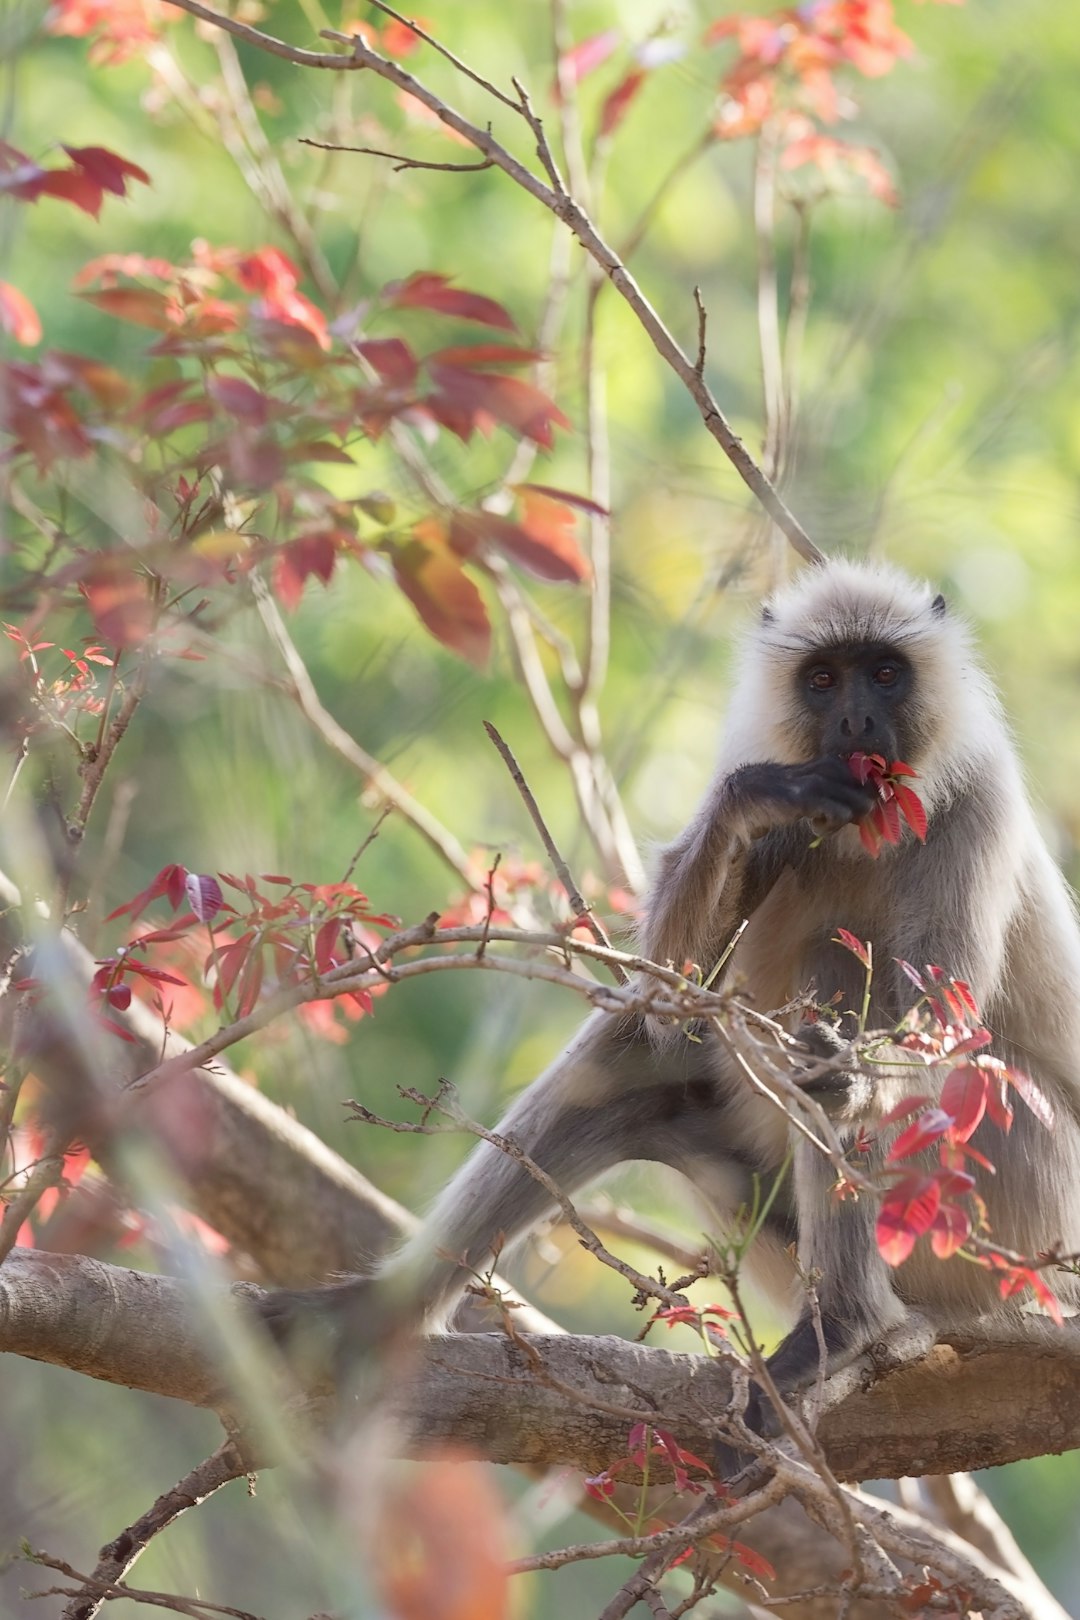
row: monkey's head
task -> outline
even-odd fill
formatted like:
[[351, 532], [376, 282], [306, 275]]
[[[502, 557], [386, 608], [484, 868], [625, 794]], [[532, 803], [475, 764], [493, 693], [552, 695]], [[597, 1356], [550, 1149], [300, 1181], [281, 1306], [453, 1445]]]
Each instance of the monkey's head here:
[[768, 601], [744, 644], [721, 767], [766, 759], [788, 764], [862, 751], [908, 761], [921, 774], [927, 795], [948, 791], [948, 778], [972, 768], [985, 751], [987, 723], [1000, 727], [996, 698], [972, 656], [968, 631], [930, 586], [885, 566], [836, 560], [807, 570]]

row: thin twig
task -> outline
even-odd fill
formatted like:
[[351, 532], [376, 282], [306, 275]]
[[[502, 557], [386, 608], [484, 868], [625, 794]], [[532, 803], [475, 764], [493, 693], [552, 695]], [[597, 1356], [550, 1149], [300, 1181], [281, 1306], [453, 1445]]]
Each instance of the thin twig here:
[[[610, 938], [582, 896], [563, 857], [548, 828], [534, 796], [513, 753], [492, 722], [484, 721], [484, 728], [502, 758], [535, 826], [574, 913], [589, 929], [598, 944], [608, 949], [612, 948]], [[630, 982], [629, 977], [618, 963], [610, 963], [610, 968], [617, 982], [624, 985]]]
[[425, 161], [381, 149], [322, 141], [308, 137], [299, 137], [299, 144], [329, 152], [351, 153], [387, 159], [392, 162], [395, 172], [413, 169], [460, 173], [473, 173], [493, 168], [493, 159], [487, 158], [475, 163], [460, 163]]
[[[519, 104], [490, 81], [473, 69], [415, 20], [396, 10], [383, 0], [370, 0], [376, 9], [408, 28], [421, 40], [429, 45], [458, 71], [506, 106], [517, 112], [521, 111]], [[320, 30], [320, 37], [337, 40], [353, 47], [357, 44], [357, 36], [338, 33], [332, 30]]]
[[698, 377], [704, 377], [707, 356], [706, 343], [707, 319], [707, 312], [700, 286], [695, 284], [693, 295], [698, 317], [698, 335], [697, 356], [694, 369]]
[[[118, 1595], [153, 1604], [154, 1598], [122, 1587], [118, 1593], [115, 1589], [155, 1537], [171, 1526], [178, 1518], [234, 1479], [242, 1477], [248, 1472], [248, 1464], [230, 1438], [156, 1500], [150, 1508], [102, 1549], [92, 1575], [85, 1577], [64, 1566], [62, 1572], [81, 1582], [83, 1588], [65, 1608], [62, 1620], [94, 1620], [105, 1602]], [[245, 1612], [203, 1604], [201, 1612], [223, 1614], [249, 1620]], [[62, 1568], [42, 1555], [38, 1560], [53, 1568]], [[197, 1608], [177, 1610], [182, 1613], [200, 1614]]]
[[309, 672], [269, 591], [259, 576], [252, 574], [251, 581], [253, 594], [262, 620], [286, 667], [289, 680], [288, 692], [306, 718], [327, 744], [361, 774], [370, 789], [413, 826], [470, 890], [477, 890], [479, 886], [463, 846], [375, 757], [371, 755], [338, 723], [321, 702]]
[[0, 1221], [0, 1265], [15, 1246], [21, 1228], [48, 1189], [58, 1186], [63, 1176], [64, 1150], [66, 1143], [59, 1133], [52, 1131], [49, 1136], [37, 1161], [19, 1190], [3, 1208], [3, 1217]]
[[633, 1286], [636, 1295], [643, 1299], [654, 1298], [670, 1305], [681, 1306], [687, 1303], [685, 1294], [639, 1271], [610, 1251], [582, 1218], [574, 1204], [560, 1186], [520, 1145], [515, 1138], [489, 1129], [465, 1114], [457, 1104], [455, 1088], [443, 1079], [438, 1094], [432, 1099], [409, 1087], [397, 1088], [404, 1098], [415, 1103], [425, 1111], [425, 1119], [433, 1113], [442, 1114], [445, 1124], [391, 1120], [350, 1099], [347, 1104], [358, 1121], [402, 1134], [437, 1135], [453, 1131], [465, 1131], [499, 1150], [519, 1165], [543, 1188], [578, 1238], [582, 1246], [602, 1264], [615, 1271]]

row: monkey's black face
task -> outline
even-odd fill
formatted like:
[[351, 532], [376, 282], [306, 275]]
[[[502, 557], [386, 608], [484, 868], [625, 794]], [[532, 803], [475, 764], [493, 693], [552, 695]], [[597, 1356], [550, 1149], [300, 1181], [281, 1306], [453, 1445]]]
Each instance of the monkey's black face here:
[[913, 691], [914, 675], [910, 661], [896, 649], [882, 644], [857, 644], [818, 650], [805, 661], [798, 674], [798, 689], [815, 736], [816, 754], [847, 756], [857, 751], [882, 754], [887, 760], [903, 757], [905, 744], [905, 718]]

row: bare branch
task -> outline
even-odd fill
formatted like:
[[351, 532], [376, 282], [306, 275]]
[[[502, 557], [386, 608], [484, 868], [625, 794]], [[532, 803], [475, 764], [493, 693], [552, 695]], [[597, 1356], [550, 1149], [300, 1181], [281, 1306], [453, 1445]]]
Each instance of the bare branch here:
[[307, 668], [265, 583], [256, 575], [251, 575], [252, 590], [262, 621], [286, 668], [289, 682], [287, 693], [326, 744], [360, 774], [373, 792], [411, 824], [470, 890], [476, 889], [477, 882], [464, 849], [451, 832], [395, 778], [389, 770], [370, 754], [340, 725], [323, 705]]
[[85, 1576], [43, 1554], [34, 1554], [34, 1561], [56, 1569], [79, 1582], [82, 1590], [71, 1595], [72, 1601], [65, 1607], [62, 1620], [94, 1620], [105, 1602], [120, 1595], [195, 1616], [197, 1620], [217, 1614], [250, 1620], [243, 1611], [193, 1601], [185, 1608], [183, 1600], [168, 1602], [165, 1594], [151, 1595], [134, 1592], [120, 1583], [157, 1535], [168, 1529], [179, 1518], [233, 1480], [246, 1476], [251, 1465], [230, 1438], [153, 1503], [150, 1508], [102, 1549], [93, 1573]]
[[[485, 730], [504, 761], [537, 830], [574, 913], [589, 929], [597, 943], [610, 951], [611, 942], [604, 929], [580, 893], [567, 865], [548, 828], [533, 794], [514, 755], [494, 725], [484, 721]], [[629, 983], [629, 976], [619, 963], [610, 963], [611, 970], [617, 982], [625, 985]]]

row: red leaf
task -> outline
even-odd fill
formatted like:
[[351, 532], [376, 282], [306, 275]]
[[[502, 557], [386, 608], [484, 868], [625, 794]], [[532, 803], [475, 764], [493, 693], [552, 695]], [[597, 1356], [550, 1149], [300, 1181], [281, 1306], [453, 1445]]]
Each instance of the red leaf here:
[[263, 294], [270, 294], [295, 287], [301, 279], [299, 268], [277, 247], [265, 247], [233, 258], [235, 250], [224, 250], [224, 255], [213, 267], [231, 275], [245, 291]]
[[106, 1029], [126, 1042], [132, 1043], [136, 1042], [136, 1036], [131, 1032], [108, 1017], [100, 1016], [98, 1022]]
[[924, 1095], [915, 1095], [905, 1098], [894, 1106], [881, 1120], [882, 1126], [897, 1122], [902, 1119], [931, 1104], [931, 1099]]
[[105, 148], [96, 146], [80, 147], [63, 146], [63, 149], [78, 167], [103, 189], [120, 196], [125, 196], [127, 178], [135, 179], [149, 186], [150, 178], [146, 171]]
[[141, 962], [136, 958], [129, 955], [125, 960], [123, 966], [123, 971], [132, 973], [154, 983], [166, 983], [178, 986], [184, 986], [187, 981], [163, 970], [153, 968]]
[[433, 519], [415, 526], [412, 538], [394, 546], [391, 553], [395, 576], [400, 588], [412, 603], [425, 625], [438, 640], [478, 666], [486, 663], [490, 650], [491, 629], [482, 597], [474, 584], [464, 573], [458, 560], [448, 548], [440, 525]]
[[284, 545], [275, 558], [273, 570], [273, 590], [288, 610], [293, 610], [299, 605], [307, 578], [315, 574], [325, 585], [330, 582], [337, 560], [337, 546], [334, 532], [323, 531], [302, 536]]
[[920, 841], [925, 841], [928, 822], [925, 808], [918, 796], [913, 790], [898, 782], [893, 784], [893, 791], [900, 810], [912, 831]]
[[489, 374], [431, 362], [429, 369], [439, 391], [427, 397], [425, 402], [435, 418], [465, 441], [475, 428], [483, 425], [484, 416], [503, 423], [549, 450], [553, 444], [552, 425], [568, 429], [572, 425], [554, 403], [537, 387], [518, 378], [497, 374]]
[[276, 402], [267, 395], [243, 379], [227, 375], [218, 375], [210, 378], [207, 384], [207, 392], [227, 411], [238, 419], [263, 426], [277, 410]]
[[185, 883], [185, 892], [192, 911], [199, 921], [206, 922], [222, 909], [224, 903], [220, 886], [211, 875], [188, 873]]
[[1048, 1098], [1032, 1078], [1022, 1071], [1011, 1069], [1005, 1071], [1004, 1078], [1018, 1093], [1039, 1121], [1048, 1129], [1053, 1129], [1055, 1117], [1053, 1107]]
[[103, 189], [87, 174], [77, 168], [42, 170], [39, 177], [23, 194], [35, 201], [38, 196], [47, 195], [69, 202], [96, 219], [99, 215], [103, 199]]
[[892, 1163], [919, 1153], [950, 1131], [954, 1123], [951, 1115], [940, 1108], [932, 1108], [927, 1110], [899, 1135], [888, 1151], [886, 1162]]
[[739, 1563], [752, 1574], [763, 1580], [776, 1580], [776, 1572], [772, 1564], [756, 1551], [737, 1540], [732, 1540], [731, 1546]]
[[179, 311], [174, 301], [155, 289], [139, 287], [114, 287], [91, 292], [80, 293], [80, 297], [119, 319], [161, 331], [173, 331], [178, 323]]
[[122, 915], [129, 914], [136, 919], [156, 897], [167, 896], [174, 910], [178, 907], [185, 894], [187, 871], [183, 866], [173, 863], [162, 868], [148, 886], [127, 903], [117, 908], [106, 917], [105, 921], [110, 921]]
[[882, 840], [881, 836], [869, 817], [858, 823], [859, 838], [864, 847], [871, 856], [876, 858], [880, 851]]
[[620, 45], [622, 37], [620, 30], [610, 29], [589, 37], [563, 53], [560, 63], [561, 75], [573, 83], [577, 83], [601, 66]]
[[896, 800], [890, 797], [879, 802], [874, 812], [877, 827], [883, 839], [890, 844], [898, 844], [901, 836], [901, 825], [899, 812]]
[[970, 1237], [972, 1228], [970, 1218], [964, 1210], [955, 1204], [948, 1203], [942, 1205], [931, 1227], [931, 1244], [934, 1254], [940, 1259], [947, 1259], [957, 1252]]
[[0, 281], [0, 327], [21, 344], [29, 346], [35, 345], [42, 339], [42, 329], [40, 319], [33, 305], [22, 292], [7, 282]]
[[237, 993], [237, 1018], [244, 1018], [253, 1010], [258, 1001], [263, 982], [265, 965], [263, 952], [259, 947], [251, 952], [243, 966], [238, 980]]
[[336, 963], [335, 953], [341, 942], [342, 922], [341, 917], [331, 917], [321, 925], [316, 934], [314, 945], [314, 962], [318, 974], [326, 974]]
[[986, 1109], [988, 1084], [986, 1072], [972, 1064], [958, 1064], [949, 1075], [942, 1089], [940, 1104], [943, 1111], [953, 1118], [953, 1133], [958, 1140], [965, 1141], [972, 1135], [982, 1119]]
[[288, 327], [294, 327], [306, 331], [319, 347], [326, 352], [330, 347], [330, 339], [326, 317], [310, 299], [293, 287], [282, 287], [270, 291], [253, 306], [254, 313], [267, 323], [279, 322]]
[[925, 993], [927, 988], [926, 984], [921, 974], [908, 962], [900, 958], [894, 958], [897, 964], [908, 978], [921, 992]]
[[[409, 24], [397, 19], [391, 19], [384, 27], [380, 42], [384, 50], [391, 56], [399, 58], [407, 57], [415, 52], [423, 42], [421, 38]], [[428, 31], [430, 26], [426, 18], [415, 16], [411, 21]]]
[[517, 494], [531, 490], [548, 497], [555, 501], [578, 508], [586, 512], [603, 517], [611, 516], [609, 510], [595, 501], [585, 496], [543, 484], [527, 482], [513, 486]]
[[642, 68], [634, 68], [629, 71], [623, 79], [605, 99], [602, 105], [599, 122], [599, 135], [604, 136], [611, 136], [622, 121], [645, 81], [646, 73]]
[[134, 565], [117, 556], [105, 554], [91, 564], [80, 582], [96, 631], [104, 641], [121, 648], [133, 648], [141, 645], [153, 629], [154, 611], [146, 580], [136, 572]]
[[433, 352], [427, 358], [427, 362], [476, 369], [499, 364], [524, 365], [543, 359], [541, 351], [527, 349], [518, 346], [490, 343], [480, 343], [449, 346]]
[[404, 282], [393, 284], [384, 289], [384, 295], [391, 306], [399, 308], [420, 307], [509, 331], [516, 331], [516, 323], [502, 305], [483, 295], [452, 287], [447, 277], [431, 272], [417, 272]]
[[589, 574], [589, 564], [578, 548], [575, 540], [562, 529], [551, 528], [547, 531], [534, 532], [528, 523], [520, 524], [492, 512], [455, 512], [451, 520], [450, 543], [461, 556], [469, 556], [482, 541], [494, 545], [536, 576], [550, 581], [578, 583]]
[[845, 928], [837, 928], [836, 941], [849, 950], [867, 970], [871, 967], [871, 960], [868, 946], [853, 933]]
[[395, 386], [408, 388], [415, 382], [419, 368], [417, 359], [408, 345], [398, 337], [360, 342], [355, 348], [370, 364], [382, 380]]
[[930, 1228], [937, 1214], [941, 1200], [940, 1184], [934, 1176], [912, 1175], [905, 1178], [890, 1190], [883, 1202], [877, 1219], [876, 1238], [879, 1251], [888, 1264], [896, 1266], [908, 1257], [917, 1239]]

